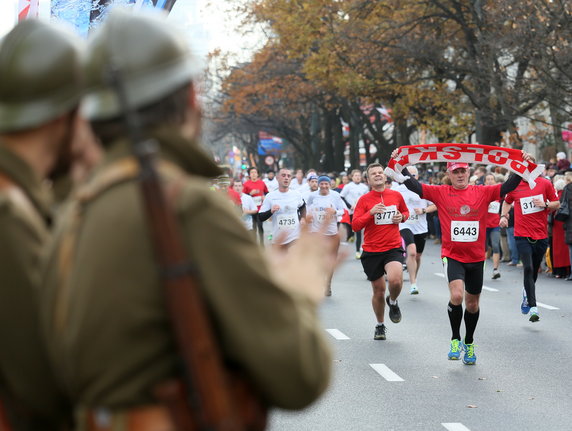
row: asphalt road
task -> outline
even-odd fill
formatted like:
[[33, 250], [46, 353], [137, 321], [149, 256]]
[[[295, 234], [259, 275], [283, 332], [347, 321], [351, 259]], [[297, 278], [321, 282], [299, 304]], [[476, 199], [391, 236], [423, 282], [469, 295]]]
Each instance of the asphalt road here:
[[386, 316], [387, 341], [373, 341], [375, 320], [371, 305], [371, 287], [353, 253], [337, 272], [332, 285], [333, 296], [325, 299], [321, 309], [322, 323], [334, 349], [333, 380], [326, 394], [312, 406], [300, 412], [273, 411], [270, 418], [270, 431], [371, 430], [419, 430], [480, 431], [501, 430], [572, 431], [572, 377], [568, 367], [572, 360], [572, 283], [540, 275], [537, 284], [537, 295], [541, 320], [533, 324], [520, 311], [523, 270], [501, 264], [501, 279], [491, 280], [492, 267], [489, 260], [485, 273], [485, 289], [481, 297], [481, 314], [475, 337], [477, 364], [471, 367], [447, 358], [451, 333], [447, 313], [448, 291], [439, 257], [440, 247], [429, 240], [423, 259], [418, 281], [420, 295], [409, 295], [408, 274], [404, 273], [405, 283], [399, 302], [403, 316], [400, 324], [393, 324]]

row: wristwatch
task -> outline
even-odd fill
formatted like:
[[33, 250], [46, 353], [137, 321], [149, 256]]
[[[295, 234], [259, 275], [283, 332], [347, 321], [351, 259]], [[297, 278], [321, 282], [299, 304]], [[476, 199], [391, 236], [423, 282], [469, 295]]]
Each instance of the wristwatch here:
[[426, 208], [423, 208], [422, 211], [423, 214], [426, 214]]
[[509, 214], [503, 214], [499, 217], [509, 219]]

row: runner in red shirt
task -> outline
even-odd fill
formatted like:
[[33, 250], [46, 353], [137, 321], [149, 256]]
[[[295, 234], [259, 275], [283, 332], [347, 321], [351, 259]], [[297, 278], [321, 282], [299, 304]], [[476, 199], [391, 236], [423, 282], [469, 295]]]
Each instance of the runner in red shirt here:
[[551, 182], [543, 178], [537, 178], [535, 187], [531, 190], [527, 182], [521, 182], [516, 189], [507, 195], [503, 204], [500, 226], [504, 227], [508, 226], [508, 214], [513, 203], [514, 205], [514, 232], [515, 240], [523, 266], [524, 283], [523, 298], [521, 305], [521, 313], [526, 314], [530, 313], [530, 322], [538, 322], [539, 316], [536, 301], [535, 283], [538, 275], [538, 271], [548, 245], [547, 218], [549, 211], [558, 209], [560, 204], [554, 188]]
[[[386, 301], [389, 307], [389, 316], [392, 322], [399, 323], [401, 319], [401, 312], [398, 305], [397, 300], [402, 288], [403, 280], [402, 276], [404, 259], [401, 238], [399, 230], [399, 223], [406, 220], [410, 215], [401, 193], [385, 188], [386, 177], [380, 164], [376, 163], [369, 165], [366, 172], [372, 190], [360, 197], [356, 204], [352, 221], [352, 229], [356, 232], [364, 230], [363, 252], [360, 259], [365, 273], [373, 288], [372, 306], [377, 319], [377, 323], [374, 335], [374, 340], [386, 340], [386, 328], [384, 324], [384, 315]], [[385, 297], [386, 284], [384, 278], [387, 273], [389, 288], [389, 295]]]
[[[266, 194], [268, 194], [268, 190], [266, 185], [263, 180], [259, 178], [258, 168], [252, 167], [248, 169], [249, 180], [244, 183], [243, 188], [243, 193], [250, 195], [253, 199], [259, 211]], [[253, 215], [254, 230], [258, 232], [260, 243], [264, 245], [264, 238], [263, 223], [260, 219], [257, 214]]]
[[[462, 361], [469, 366], [476, 363], [475, 347], [473, 338], [479, 316], [479, 303], [483, 282], [483, 273], [485, 257], [486, 216], [490, 202], [500, 199], [519, 184], [521, 178], [513, 173], [504, 184], [484, 186], [469, 185], [469, 167], [467, 163], [451, 162], [447, 164], [447, 173], [452, 185], [431, 185], [421, 184], [404, 169], [403, 173], [411, 178], [403, 183], [422, 198], [432, 201], [438, 207], [442, 236], [442, 258], [450, 292], [448, 311], [452, 334], [448, 359], [459, 360], [462, 349], [466, 350]], [[461, 342], [460, 329], [463, 318], [465, 322], [465, 340]], [[523, 160], [532, 161], [531, 156], [523, 152]], [[397, 150], [392, 153], [392, 157], [397, 156]], [[466, 307], [463, 315], [463, 299]]]

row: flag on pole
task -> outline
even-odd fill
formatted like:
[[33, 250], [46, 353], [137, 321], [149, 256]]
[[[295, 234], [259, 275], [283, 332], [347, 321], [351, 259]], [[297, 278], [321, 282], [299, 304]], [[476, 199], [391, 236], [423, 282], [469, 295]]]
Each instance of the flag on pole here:
[[37, 18], [38, 16], [39, 4], [39, 0], [18, 0], [18, 21], [22, 21], [28, 18]]

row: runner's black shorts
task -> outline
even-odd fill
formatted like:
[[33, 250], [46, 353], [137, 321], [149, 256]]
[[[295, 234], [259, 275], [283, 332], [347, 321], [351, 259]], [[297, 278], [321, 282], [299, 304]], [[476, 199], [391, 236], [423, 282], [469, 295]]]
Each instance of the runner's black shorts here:
[[405, 228], [399, 231], [405, 243], [405, 247], [408, 247], [410, 244], [415, 243], [417, 253], [423, 253], [425, 246], [426, 238], [428, 233], [416, 234], [414, 235], [409, 228]]
[[464, 263], [448, 257], [443, 257], [442, 262], [443, 260], [444, 271], [448, 281], [449, 282], [456, 280], [463, 280], [465, 283], [465, 291], [476, 296], [482, 292], [484, 265], [484, 261], [469, 263]]
[[363, 251], [361, 258], [361, 262], [365, 273], [369, 281], [374, 281], [385, 275], [385, 265], [394, 261], [404, 264], [404, 251], [401, 247], [382, 252], [369, 252]]

